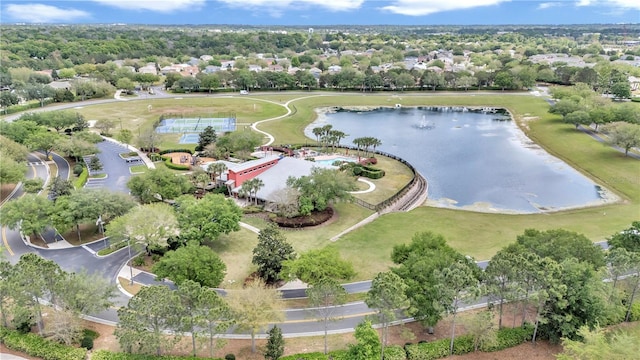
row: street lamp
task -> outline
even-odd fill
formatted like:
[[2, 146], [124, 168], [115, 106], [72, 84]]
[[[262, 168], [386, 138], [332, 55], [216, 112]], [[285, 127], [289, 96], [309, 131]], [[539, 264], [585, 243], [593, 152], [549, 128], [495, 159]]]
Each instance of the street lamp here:
[[130, 284], [132, 287], [133, 283], [133, 276], [132, 265], [131, 250], [131, 246], [130, 237], [127, 237], [128, 252], [129, 260], [128, 260], [130, 271]]

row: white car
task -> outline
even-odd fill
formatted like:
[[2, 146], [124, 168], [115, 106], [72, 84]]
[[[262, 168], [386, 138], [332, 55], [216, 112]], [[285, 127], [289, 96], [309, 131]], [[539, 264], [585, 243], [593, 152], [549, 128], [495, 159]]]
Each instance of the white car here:
[[243, 95], [248, 95], [249, 93], [249, 91], [247, 90], [240, 90], [240, 94]]

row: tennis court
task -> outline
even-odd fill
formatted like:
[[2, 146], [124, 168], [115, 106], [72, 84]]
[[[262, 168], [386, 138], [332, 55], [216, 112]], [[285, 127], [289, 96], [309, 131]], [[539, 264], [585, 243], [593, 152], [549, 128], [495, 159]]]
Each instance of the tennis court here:
[[181, 144], [197, 144], [199, 141], [199, 133], [188, 133], [184, 134], [180, 137], [179, 142]]
[[175, 118], [163, 119], [155, 129], [156, 133], [197, 133], [201, 132], [206, 128], [210, 126], [217, 132], [230, 132], [236, 130], [236, 118], [232, 117], [226, 118], [202, 118]]

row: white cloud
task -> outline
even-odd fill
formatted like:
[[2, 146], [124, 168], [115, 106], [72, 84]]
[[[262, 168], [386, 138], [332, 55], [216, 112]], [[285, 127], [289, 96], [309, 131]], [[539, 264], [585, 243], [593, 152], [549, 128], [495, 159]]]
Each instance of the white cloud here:
[[615, 6], [627, 9], [633, 9], [640, 10], [640, 1], [638, 0], [610, 0], [608, 2]]
[[105, 5], [127, 10], [142, 10], [166, 13], [177, 11], [190, 11], [197, 10], [204, 6], [206, 0], [93, 0], [94, 2]]
[[8, 4], [5, 8], [5, 13], [7, 14], [13, 19], [20, 22], [39, 23], [59, 23], [70, 22], [82, 18], [87, 18], [91, 16], [91, 14], [85, 11], [71, 8], [66, 9], [48, 5], [40, 4]]
[[291, 8], [305, 8], [311, 6], [317, 6], [325, 8], [332, 11], [346, 11], [359, 9], [364, 2], [364, 0], [245, 0], [241, 2], [237, 0], [218, 0], [221, 2], [233, 7], [265, 8], [270, 9], [276, 8], [280, 9]]
[[579, 0], [576, 4], [576, 6], [588, 6], [592, 4], [594, 2], [591, 0]]
[[545, 3], [540, 3], [537, 8], [538, 10], [542, 10], [554, 7], [563, 6], [564, 4], [557, 2], [543, 2]]
[[595, 5], [611, 7], [619, 9], [631, 9], [640, 10], [640, 0], [579, 0], [576, 2], [576, 6], [590, 6]]
[[391, 5], [382, 7], [382, 9], [398, 14], [414, 16], [418, 16], [427, 15], [440, 12], [466, 9], [484, 6], [497, 5], [511, 0], [455, 0], [451, 1], [435, 0], [397, 0]]

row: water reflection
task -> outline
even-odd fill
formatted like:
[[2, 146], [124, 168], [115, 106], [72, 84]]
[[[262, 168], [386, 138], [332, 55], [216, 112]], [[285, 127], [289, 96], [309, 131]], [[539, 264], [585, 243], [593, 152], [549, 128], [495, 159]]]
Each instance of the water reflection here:
[[590, 180], [558, 159], [548, 154], [524, 135], [502, 110], [490, 108], [479, 109], [427, 107], [405, 108], [383, 108], [370, 111], [341, 111], [324, 113], [304, 131], [312, 139], [316, 139], [311, 131], [314, 127], [330, 124], [336, 129], [349, 134], [341, 143], [352, 145], [353, 138], [372, 136], [382, 140], [382, 145], [378, 149], [401, 157], [410, 162], [429, 181], [429, 198], [432, 205], [480, 210], [527, 213], [598, 204], [603, 203], [602, 190]]

